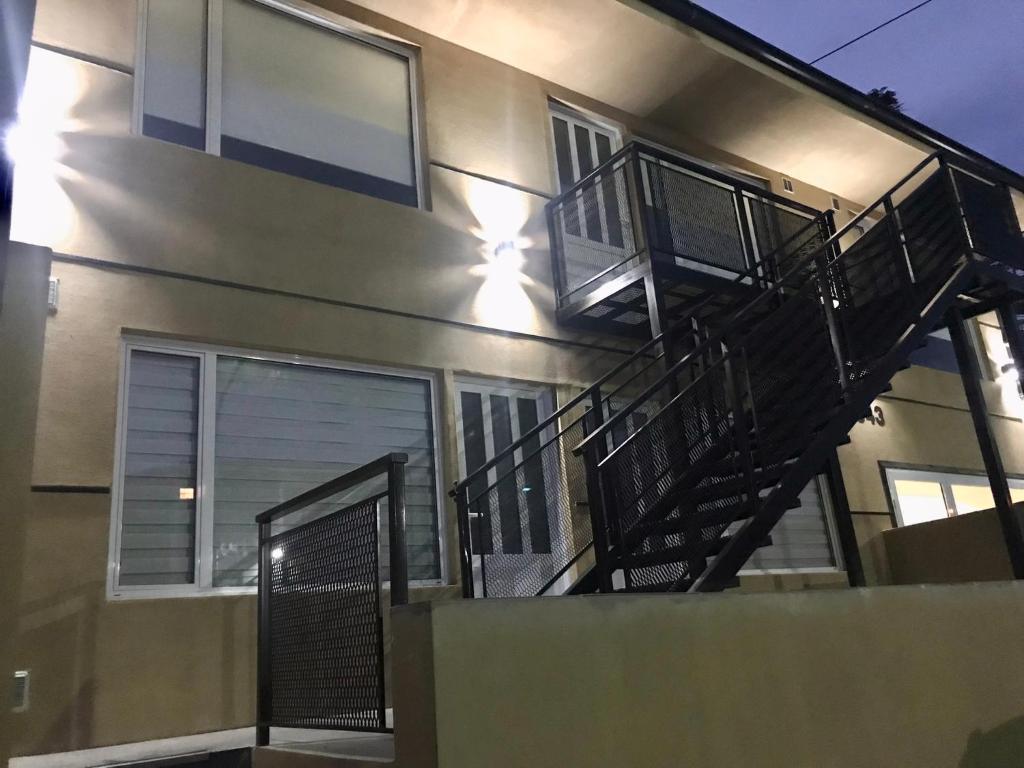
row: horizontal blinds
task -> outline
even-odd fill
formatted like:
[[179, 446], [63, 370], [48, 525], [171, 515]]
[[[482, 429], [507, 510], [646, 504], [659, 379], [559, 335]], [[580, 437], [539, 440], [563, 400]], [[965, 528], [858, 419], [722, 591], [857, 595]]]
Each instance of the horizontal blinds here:
[[[219, 356], [217, 367], [217, 389], [213, 543], [214, 549], [213, 586], [252, 585], [256, 578], [256, 528], [253, 520], [258, 513], [309, 489], [393, 451], [409, 453], [407, 469], [407, 540], [410, 579], [438, 579], [439, 567], [433, 440], [429, 382], [415, 379]], [[375, 487], [363, 486], [350, 496], [319, 505], [311, 514], [326, 512], [385, 488], [383, 477]], [[386, 506], [383, 514], [381, 563], [387, 564]]]
[[198, 430], [199, 420], [200, 361], [197, 357], [132, 350], [129, 363], [122, 497], [119, 585], [189, 584], [193, 582]]
[[206, 2], [195, 0], [148, 0], [144, 72], [143, 132], [147, 135], [196, 148], [205, 147]]
[[407, 201], [402, 195], [415, 197], [409, 59], [352, 38], [282, 14], [245, 0], [227, 0], [224, 5], [223, 54], [222, 153], [231, 156], [343, 186]]
[[832, 568], [836, 563], [831, 549], [824, 504], [817, 480], [812, 480], [799, 495], [800, 507], [787, 510], [771, 532], [772, 545], [758, 549], [743, 569]]

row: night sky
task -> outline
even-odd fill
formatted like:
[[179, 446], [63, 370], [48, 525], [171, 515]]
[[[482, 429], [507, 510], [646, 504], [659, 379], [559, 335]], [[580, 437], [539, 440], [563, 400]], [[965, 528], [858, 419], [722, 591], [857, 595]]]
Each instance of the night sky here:
[[[860, 90], [884, 86], [894, 89], [904, 105], [904, 113], [1024, 174], [1024, 0], [934, 0], [928, 5], [817, 64], [820, 69]], [[916, 4], [920, 0], [697, 0], [698, 4], [805, 61], [811, 61]]]

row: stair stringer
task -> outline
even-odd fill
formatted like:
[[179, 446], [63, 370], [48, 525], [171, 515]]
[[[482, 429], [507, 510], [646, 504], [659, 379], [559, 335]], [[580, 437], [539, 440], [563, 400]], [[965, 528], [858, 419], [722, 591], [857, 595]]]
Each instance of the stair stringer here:
[[719, 585], [732, 580], [784, 514], [787, 507], [819, 470], [828, 453], [835, 449], [906, 361], [909, 355], [939, 323], [947, 310], [976, 277], [978, 264], [974, 257], [962, 256], [953, 273], [891, 349], [884, 356], [874, 372], [848, 391], [844, 405], [820, 431], [764, 499], [757, 512], [737, 530], [719, 555], [690, 586], [689, 592], [716, 591]]

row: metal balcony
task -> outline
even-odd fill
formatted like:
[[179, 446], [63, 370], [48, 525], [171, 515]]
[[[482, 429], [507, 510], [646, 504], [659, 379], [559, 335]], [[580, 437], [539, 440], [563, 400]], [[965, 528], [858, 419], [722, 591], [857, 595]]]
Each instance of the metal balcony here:
[[755, 184], [635, 140], [549, 203], [547, 210], [559, 321], [592, 331], [648, 337], [684, 308], [688, 299], [702, 290], [720, 285], [723, 291], [736, 291], [738, 287], [759, 288], [778, 274], [778, 260], [794, 256], [800, 247], [817, 243], [829, 236], [830, 215], [774, 194]]

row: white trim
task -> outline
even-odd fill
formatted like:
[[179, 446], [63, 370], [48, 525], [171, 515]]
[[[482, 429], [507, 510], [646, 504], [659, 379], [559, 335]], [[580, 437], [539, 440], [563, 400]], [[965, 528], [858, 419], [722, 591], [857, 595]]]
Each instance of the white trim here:
[[205, 134], [205, 151], [219, 157], [221, 150], [222, 71], [223, 49], [223, 0], [207, 0], [207, 21], [205, 33], [206, 59], [206, 68], [204, 82], [206, 93], [204, 118]]
[[[257, 594], [256, 586], [212, 587], [213, 490], [212, 486], [215, 437], [215, 419], [207, 416], [216, 409], [216, 360], [219, 355], [240, 357], [250, 360], [301, 365], [347, 372], [369, 373], [423, 381], [427, 383], [432, 437], [435, 504], [435, 522], [438, 540], [439, 579], [411, 580], [410, 587], [447, 585], [449, 579], [448, 548], [444, 509], [444, 475], [439, 430], [441, 423], [438, 398], [439, 376], [437, 372], [404, 368], [349, 363], [295, 354], [267, 353], [244, 348], [150, 338], [143, 336], [126, 336], [121, 339], [121, 363], [116, 424], [114, 474], [111, 497], [111, 526], [108, 558], [107, 599], [111, 601], [163, 597], [202, 597]], [[124, 468], [126, 419], [130, 369], [129, 359], [133, 350], [197, 357], [200, 361], [200, 386], [199, 443], [195, 543], [196, 564], [194, 582], [188, 585], [118, 585]], [[389, 589], [389, 582], [384, 582], [382, 588]], [[209, 556], [203, 556], [209, 543]]]
[[149, 0], [138, 0], [136, 26], [136, 40], [135, 63], [133, 71], [133, 97], [131, 115], [131, 131], [138, 136], [143, 135], [142, 127], [143, 121], [145, 70], [146, 38]]
[[[406, 60], [408, 69], [410, 135], [412, 146], [412, 169], [417, 196], [417, 208], [423, 210], [426, 206], [426, 160], [423, 155], [422, 123], [424, 119], [422, 99], [419, 92], [420, 50], [416, 45], [358, 23], [302, 0], [243, 0], [393, 54]], [[206, 59], [204, 76], [205, 102], [204, 124], [206, 153], [220, 157], [221, 130], [223, 41], [223, 0], [207, 0], [207, 22], [205, 30]], [[144, 95], [146, 34], [149, 0], [138, 0], [136, 44], [136, 56], [131, 123], [133, 132], [142, 137]]]

